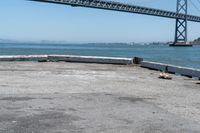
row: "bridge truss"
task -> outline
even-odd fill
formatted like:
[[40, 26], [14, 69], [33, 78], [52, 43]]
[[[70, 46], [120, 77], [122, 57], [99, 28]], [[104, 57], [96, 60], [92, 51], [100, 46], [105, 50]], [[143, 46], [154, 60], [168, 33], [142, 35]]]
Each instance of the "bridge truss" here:
[[155, 16], [164, 17], [169, 18], [176, 19], [176, 24], [175, 39], [175, 43], [181, 42], [185, 42], [186, 44], [187, 38], [187, 21], [200, 22], [200, 18], [199, 16], [189, 15], [187, 13], [187, 0], [177, 0], [177, 11], [175, 12], [158, 9], [143, 7], [144, 6], [139, 6], [121, 3], [122, 2], [118, 2], [103, 0], [28, 0], [31, 1], [46, 2], [50, 3], [61, 4], [70, 5], [74, 7], [82, 7], [95, 8], [100, 9], [117, 11], [124, 12], [141, 14]]

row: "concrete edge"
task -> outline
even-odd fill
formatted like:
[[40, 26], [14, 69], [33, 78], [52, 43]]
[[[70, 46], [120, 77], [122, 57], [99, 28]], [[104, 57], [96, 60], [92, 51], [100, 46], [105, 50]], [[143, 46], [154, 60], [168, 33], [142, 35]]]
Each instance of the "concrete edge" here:
[[48, 55], [18, 55], [16, 56], [0, 56], [0, 61], [34, 61], [47, 60], [48, 59]]
[[89, 56], [82, 56], [66, 55], [49, 55], [48, 58], [49, 61], [59, 61], [74, 62], [88, 63], [92, 63], [107, 64], [117, 64], [126, 65], [133, 64], [132, 58], [125, 58], [109, 57], [105, 57]]
[[59, 61], [74, 62], [91, 63], [111, 64], [119, 64], [124, 65], [133, 64], [133, 59], [131, 58], [124, 58], [110, 57], [106, 57], [88, 56], [83, 56], [65, 55], [22, 55], [18, 56], [0, 56], [0, 61]]
[[[108, 64], [112, 64], [127, 65], [134, 64], [133, 59], [134, 58], [126, 58], [110, 57], [84, 56], [65, 55], [21, 55], [19, 56], [0, 56], [0, 61], [45, 61], [60, 61], [71, 62], [90, 63]], [[163, 71], [174, 74], [179, 74], [183, 76], [194, 77], [200, 78], [200, 71], [199, 69], [195, 69], [184, 67], [177, 66], [166, 64], [154, 62], [146, 61], [142, 61], [140, 65], [142, 67], [150, 69], [159, 71]]]
[[195, 77], [200, 78], [200, 70], [198, 69], [189, 68], [185, 67], [176, 66], [162, 63], [152, 62], [146, 61], [142, 61], [141, 66], [142, 67], [154, 70], [168, 72], [166, 73], [179, 74], [183, 76], [191, 77]]
[[142, 67], [154, 70], [162, 71], [166, 71], [168, 65], [166, 64], [154, 62], [146, 61], [142, 61], [141, 63], [141, 67]]

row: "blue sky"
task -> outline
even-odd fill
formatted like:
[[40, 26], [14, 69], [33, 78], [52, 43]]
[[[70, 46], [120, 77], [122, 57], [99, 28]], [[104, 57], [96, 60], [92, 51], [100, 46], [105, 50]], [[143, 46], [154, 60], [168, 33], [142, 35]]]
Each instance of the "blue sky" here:
[[[74, 42], [82, 43], [91, 42], [140, 42], [163, 41], [170, 41], [174, 39], [175, 20], [171, 19], [141, 15], [126, 13], [93, 9], [84, 8], [76, 7], [76, 8], [64, 5], [60, 5], [43, 3], [33, 2], [25, 0], [0, 0], [0, 38], [7, 39], [17, 40], [22, 41], [38, 41], [42, 40], [59, 41]], [[129, 3], [134, 3], [139, 5], [152, 7], [175, 11], [176, 5], [176, 0], [125, 0]], [[192, 40], [200, 36], [200, 23], [189, 22], [188, 27], [189, 40]], [[189, 8], [189, 13], [195, 15], [200, 15], [200, 14], [190, 3]], [[117, 1], [125, 1], [123, 0], [114, 0]], [[199, 3], [195, 4], [200, 7]], [[195, 2], [198, 0], [191, 0]]]

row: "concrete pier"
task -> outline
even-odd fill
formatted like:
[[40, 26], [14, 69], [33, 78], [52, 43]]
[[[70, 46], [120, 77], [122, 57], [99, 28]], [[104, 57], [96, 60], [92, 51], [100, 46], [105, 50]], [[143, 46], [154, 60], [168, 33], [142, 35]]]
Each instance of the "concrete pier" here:
[[200, 90], [196, 80], [181, 76], [171, 75], [174, 80], [168, 80], [158, 79], [160, 71], [153, 71], [133, 65], [121, 65], [85, 63], [57, 62], [44, 62], [40, 63], [31, 61], [27, 62], [18, 61], [12, 62], [0, 62], [0, 133], [80, 133], [160, 133], [196, 133], [200, 132]]

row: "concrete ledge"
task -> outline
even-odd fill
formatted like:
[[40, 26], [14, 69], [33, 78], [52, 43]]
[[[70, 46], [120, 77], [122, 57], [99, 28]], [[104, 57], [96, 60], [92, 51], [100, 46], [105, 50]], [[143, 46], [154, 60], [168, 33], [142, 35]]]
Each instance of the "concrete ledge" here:
[[184, 76], [192, 77], [196, 77], [200, 78], [200, 70], [196, 69], [182, 67], [169, 65], [168, 68], [168, 72], [171, 73], [176, 73], [180, 74]]
[[49, 61], [59, 61], [74, 62], [92, 63], [110, 64], [119, 64], [126, 65], [134, 63], [132, 62], [132, 58], [122, 58], [108, 57], [104, 57], [88, 56], [79, 56], [63, 55], [49, 55], [48, 58]]
[[109, 57], [105, 57], [87, 56], [82, 56], [64, 55], [33, 55], [25, 56], [27, 55], [23, 55], [21, 56], [0, 56], [0, 61], [58, 61], [75, 62], [92, 63], [110, 64], [119, 64], [124, 65], [131, 64], [133, 63], [132, 58], [121, 58]]
[[164, 71], [169, 73], [178, 74], [183, 75], [181, 76], [195, 77], [200, 78], [200, 70], [198, 69], [194, 69], [185, 67], [175, 66], [167, 64], [158, 63], [154, 62], [143, 61], [141, 64], [141, 67], [147, 68], [155, 70]]
[[24, 55], [19, 55], [21, 56], [0, 56], [0, 61], [34, 61], [47, 60], [48, 58], [48, 56], [46, 55], [26, 55], [28, 56]]
[[167, 70], [167, 66], [169, 65], [165, 64], [159, 63], [154, 62], [142, 61], [141, 63], [141, 67], [152, 69], [154, 70], [165, 71]]

